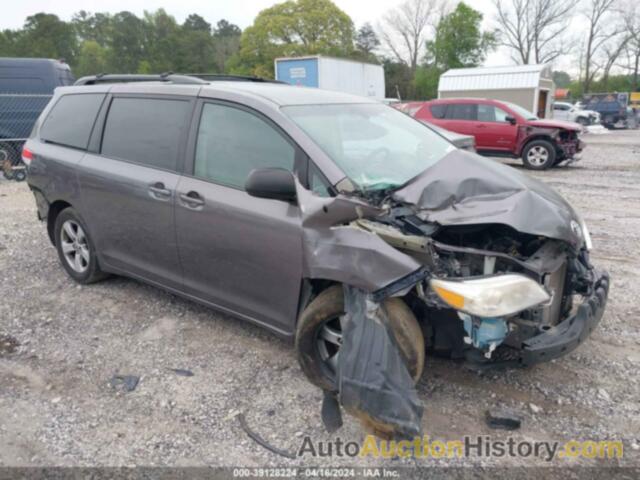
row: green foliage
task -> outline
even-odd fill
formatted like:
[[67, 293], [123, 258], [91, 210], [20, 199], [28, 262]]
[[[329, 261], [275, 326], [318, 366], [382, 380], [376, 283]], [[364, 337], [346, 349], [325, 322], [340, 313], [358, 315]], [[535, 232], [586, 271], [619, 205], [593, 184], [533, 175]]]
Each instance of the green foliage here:
[[[585, 92], [588, 93], [622, 92], [629, 92], [633, 91], [633, 80], [632, 75], [611, 75], [606, 81], [601, 78], [591, 83], [590, 92]], [[571, 81], [568, 87], [572, 98], [580, 98], [583, 94], [583, 83], [578, 79]]]
[[554, 83], [557, 88], [568, 88], [572, 80], [571, 76], [566, 72], [562, 71], [553, 71], [552, 76]]
[[444, 71], [435, 66], [422, 66], [417, 68], [413, 82], [414, 90], [414, 98], [421, 99], [432, 99], [437, 97], [439, 78]]
[[353, 50], [354, 27], [350, 17], [329, 0], [288, 0], [261, 11], [252, 25], [243, 32], [240, 41], [240, 49], [231, 69], [235, 72], [273, 78], [273, 60], [278, 57], [311, 54], [320, 54], [345, 57], [350, 56]]
[[196, 14], [189, 15], [181, 26], [163, 8], [153, 12], [145, 12], [141, 19], [127, 10], [116, 14], [99, 13], [91, 14], [82, 10], [76, 13], [70, 22], [64, 22], [54, 15], [41, 13], [28, 17], [23, 28], [18, 30], [7, 30], [0, 32], [0, 56], [63, 58], [70, 64], [76, 76], [80, 76], [101, 73], [159, 73], [169, 71], [192, 73], [212, 73], [225, 71], [228, 59], [238, 51], [241, 31], [238, 27], [225, 20], [220, 20], [215, 29], [203, 18]]
[[496, 47], [497, 41], [495, 33], [481, 31], [482, 14], [461, 1], [452, 12], [442, 17], [437, 26], [434, 40], [427, 42], [427, 62], [444, 71], [453, 68], [461, 68], [474, 67], [482, 64], [488, 52]]
[[353, 53], [353, 58], [373, 63], [378, 63], [377, 57], [375, 54], [376, 49], [380, 46], [380, 42], [371, 24], [366, 23], [360, 27], [356, 33], [355, 40], [355, 50]]

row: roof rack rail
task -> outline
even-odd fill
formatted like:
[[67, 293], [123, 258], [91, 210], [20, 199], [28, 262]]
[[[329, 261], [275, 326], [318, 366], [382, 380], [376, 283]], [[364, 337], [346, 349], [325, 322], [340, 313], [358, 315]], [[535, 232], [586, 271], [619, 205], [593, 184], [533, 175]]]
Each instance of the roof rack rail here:
[[260, 77], [244, 75], [222, 74], [196, 73], [189, 73], [188, 76], [197, 78], [208, 81], [239, 81], [263, 83], [267, 83], [286, 84], [286, 82]]
[[160, 74], [109, 74], [101, 73], [97, 75], [86, 76], [79, 79], [73, 84], [78, 86], [85, 85], [92, 85], [112, 83], [148, 82], [166, 82], [176, 84], [204, 84], [209, 83], [201, 79], [191, 76], [174, 74], [171, 72]]

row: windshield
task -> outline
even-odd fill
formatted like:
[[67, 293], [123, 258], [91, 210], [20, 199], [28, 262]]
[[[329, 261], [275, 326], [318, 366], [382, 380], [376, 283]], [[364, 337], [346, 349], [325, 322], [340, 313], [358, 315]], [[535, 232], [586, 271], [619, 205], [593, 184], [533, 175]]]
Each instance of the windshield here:
[[508, 102], [502, 102], [506, 105], [517, 114], [522, 117], [526, 120], [538, 120], [539, 118], [535, 115], [529, 111], [518, 105]]
[[419, 122], [400, 112], [387, 106], [378, 104], [334, 104], [330, 105], [309, 105], [283, 107], [283, 112], [308, 134], [361, 190], [376, 190], [399, 187], [438, 161], [455, 148], [451, 143]]

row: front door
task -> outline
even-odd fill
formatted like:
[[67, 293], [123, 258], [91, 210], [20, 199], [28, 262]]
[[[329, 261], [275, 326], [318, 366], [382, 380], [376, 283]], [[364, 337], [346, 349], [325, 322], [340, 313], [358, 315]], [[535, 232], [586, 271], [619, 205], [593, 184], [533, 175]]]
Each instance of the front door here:
[[100, 153], [88, 153], [81, 161], [80, 176], [82, 213], [95, 241], [97, 250], [106, 266], [118, 269], [161, 285], [180, 289], [182, 280], [175, 235], [174, 208], [175, 194], [179, 178], [178, 161], [186, 140], [188, 120], [194, 104], [189, 100], [130, 97], [113, 97], [106, 119]]
[[281, 167], [293, 171], [300, 151], [269, 121], [255, 111], [223, 103], [207, 102], [202, 105], [195, 141], [192, 175], [182, 177], [177, 188], [176, 222], [180, 258], [184, 271], [184, 282], [187, 293], [259, 323], [266, 324], [284, 333], [292, 333], [295, 324], [302, 273], [302, 231], [299, 208], [295, 203], [253, 197], [244, 192], [244, 185], [250, 171], [256, 168]]
[[489, 150], [501, 152], [508, 152], [515, 148], [517, 133], [517, 126], [506, 120], [510, 115], [499, 107], [489, 104], [478, 104], [478, 116], [476, 140], [476, 148], [479, 150]]

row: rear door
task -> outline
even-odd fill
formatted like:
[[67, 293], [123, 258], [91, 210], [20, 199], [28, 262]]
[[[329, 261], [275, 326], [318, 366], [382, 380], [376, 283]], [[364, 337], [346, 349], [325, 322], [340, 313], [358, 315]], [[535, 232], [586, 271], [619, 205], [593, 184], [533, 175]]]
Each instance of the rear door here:
[[477, 105], [476, 142], [476, 148], [482, 150], [490, 150], [502, 152], [508, 152], [515, 148], [517, 133], [517, 126], [510, 123], [507, 119], [508, 116], [514, 116], [504, 110], [494, 105], [482, 103]]
[[189, 124], [195, 100], [187, 97], [136, 95], [116, 95], [110, 101], [99, 148], [94, 153], [87, 153], [81, 163], [80, 176], [82, 213], [93, 235], [101, 260], [108, 266], [162, 285], [179, 289], [182, 278], [176, 243], [174, 206], [179, 175]]
[[448, 130], [463, 134], [472, 135], [476, 136], [477, 132], [476, 127], [477, 105], [473, 103], [449, 103], [443, 120], [437, 122], [437, 124]]
[[198, 122], [193, 129], [190, 142], [194, 147], [184, 177], [180, 180], [177, 191], [176, 216], [177, 236], [186, 292], [200, 299], [259, 323], [266, 324], [284, 333], [291, 333], [294, 327], [302, 275], [302, 233], [299, 208], [295, 203], [252, 197], [243, 189], [249, 172], [255, 168], [276, 167], [297, 171], [304, 156], [288, 137], [266, 118], [257, 112], [234, 104], [204, 100], [196, 114]]

